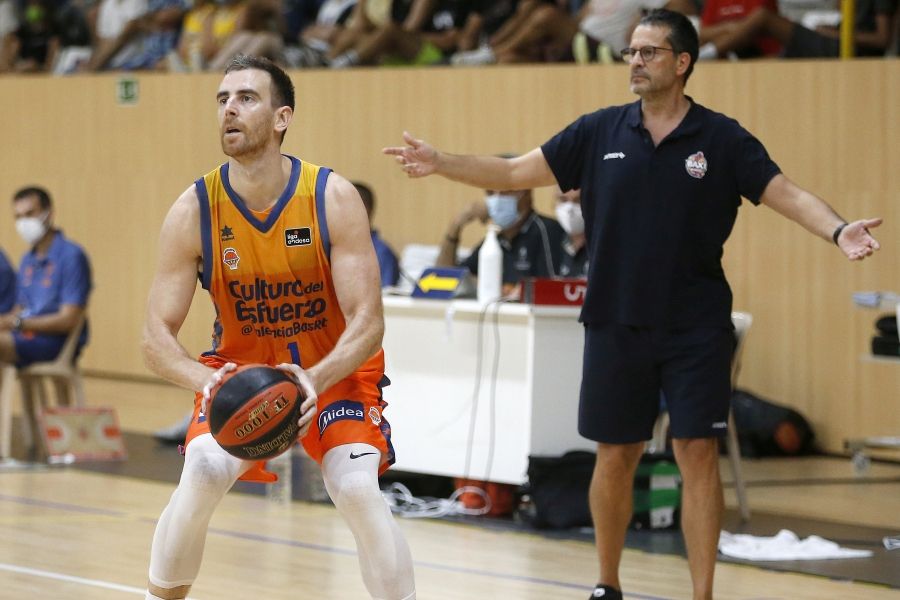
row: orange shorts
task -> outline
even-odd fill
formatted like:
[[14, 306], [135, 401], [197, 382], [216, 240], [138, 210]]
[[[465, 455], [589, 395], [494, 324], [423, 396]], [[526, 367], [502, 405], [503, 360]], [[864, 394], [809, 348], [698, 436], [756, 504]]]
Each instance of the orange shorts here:
[[[391, 443], [391, 428], [382, 413], [387, 404], [382, 397], [381, 388], [390, 383], [385, 376], [378, 385], [351, 377], [339, 382], [319, 396], [317, 402], [317, 414], [305, 436], [300, 440], [309, 456], [320, 464], [327, 451], [342, 444], [363, 443], [376, 447], [382, 453], [382, 459], [379, 474], [387, 470], [395, 461], [394, 449]], [[193, 418], [186, 436], [185, 448], [198, 435], [211, 432], [205, 415], [200, 415], [201, 393], [195, 393]], [[265, 461], [257, 461], [240, 479], [246, 481], [269, 483], [278, 480], [275, 475], [265, 470]]]

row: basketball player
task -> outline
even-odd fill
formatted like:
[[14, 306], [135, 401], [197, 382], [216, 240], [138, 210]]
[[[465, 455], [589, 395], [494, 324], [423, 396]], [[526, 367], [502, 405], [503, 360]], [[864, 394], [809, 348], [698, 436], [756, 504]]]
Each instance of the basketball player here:
[[670, 414], [674, 453], [684, 481], [682, 521], [695, 600], [712, 599], [714, 571], [723, 505], [718, 462], [718, 438], [725, 436], [730, 402], [730, 364], [733, 341], [731, 314], [732, 294], [721, 266], [722, 247], [733, 227], [742, 196], [769, 207], [838, 247], [849, 260], [863, 260], [881, 247], [868, 230], [881, 224], [880, 218], [847, 223], [821, 199], [790, 181], [770, 158], [761, 143], [734, 120], [698, 105], [683, 92], [698, 55], [697, 32], [685, 16], [668, 10], [653, 10], [641, 19], [623, 53], [630, 70], [630, 87], [640, 100], [624, 106], [608, 107], [583, 116], [541, 146], [517, 158], [461, 156], [441, 152], [406, 133], [406, 147], [387, 148], [411, 178], [437, 174], [483, 189], [521, 189], [558, 184], [563, 191], [580, 189], [589, 258], [588, 289], [580, 319], [585, 323], [585, 342], [578, 432], [598, 443], [590, 500], [599, 558], [599, 581], [590, 598], [620, 600], [619, 564], [631, 515], [634, 474], [659, 411], [660, 389], [664, 392]]
[[[159, 264], [150, 293], [143, 343], [144, 360], [154, 372], [196, 393], [194, 415], [187, 438], [183, 476], [158, 522], [151, 551], [147, 599], [185, 599], [198, 573], [209, 521], [215, 507], [237, 479], [272, 481], [262, 464], [240, 460], [224, 452], [211, 437], [205, 415], [211, 389], [235, 364], [264, 363], [289, 371], [306, 397], [299, 422], [304, 449], [321, 464], [327, 492], [355, 535], [364, 584], [373, 599], [408, 600], [416, 598], [410, 551], [379, 490], [377, 476], [394, 462], [389, 426], [382, 413], [381, 386], [386, 384], [382, 349], [383, 319], [378, 266], [370, 239], [367, 214], [353, 185], [330, 170], [280, 153], [280, 145], [293, 116], [294, 88], [287, 74], [266, 59], [239, 56], [227, 67], [216, 96], [221, 145], [229, 160], [191, 185], [173, 204], [161, 228]], [[211, 349], [194, 360], [176, 338], [189, 309], [198, 276], [217, 310]]]

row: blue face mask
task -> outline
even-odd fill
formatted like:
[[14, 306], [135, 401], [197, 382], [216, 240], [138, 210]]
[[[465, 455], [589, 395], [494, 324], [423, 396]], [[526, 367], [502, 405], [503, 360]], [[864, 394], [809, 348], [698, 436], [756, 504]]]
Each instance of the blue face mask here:
[[514, 195], [495, 194], [487, 195], [486, 202], [487, 208], [490, 219], [501, 229], [505, 229], [515, 223], [518, 218], [518, 198]]

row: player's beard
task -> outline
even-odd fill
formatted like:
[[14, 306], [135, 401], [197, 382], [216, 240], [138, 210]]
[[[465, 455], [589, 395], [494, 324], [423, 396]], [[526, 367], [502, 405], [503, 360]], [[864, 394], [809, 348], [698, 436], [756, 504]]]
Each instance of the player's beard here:
[[222, 132], [220, 139], [222, 150], [225, 155], [234, 158], [238, 158], [250, 156], [260, 153], [265, 146], [266, 141], [262, 135], [249, 133], [243, 129], [240, 134], [240, 139], [229, 144], [225, 141], [226, 134]]

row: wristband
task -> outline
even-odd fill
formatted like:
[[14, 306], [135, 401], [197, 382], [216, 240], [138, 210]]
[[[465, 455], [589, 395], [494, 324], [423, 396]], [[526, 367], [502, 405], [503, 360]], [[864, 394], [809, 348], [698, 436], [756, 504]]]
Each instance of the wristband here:
[[839, 246], [838, 241], [840, 235], [843, 230], [849, 223], [844, 222], [837, 227], [832, 234], [832, 238], [835, 244]]
[[20, 316], [16, 316], [14, 319], [13, 324], [13, 330], [17, 331], [21, 331], [23, 327], [23, 320]]

